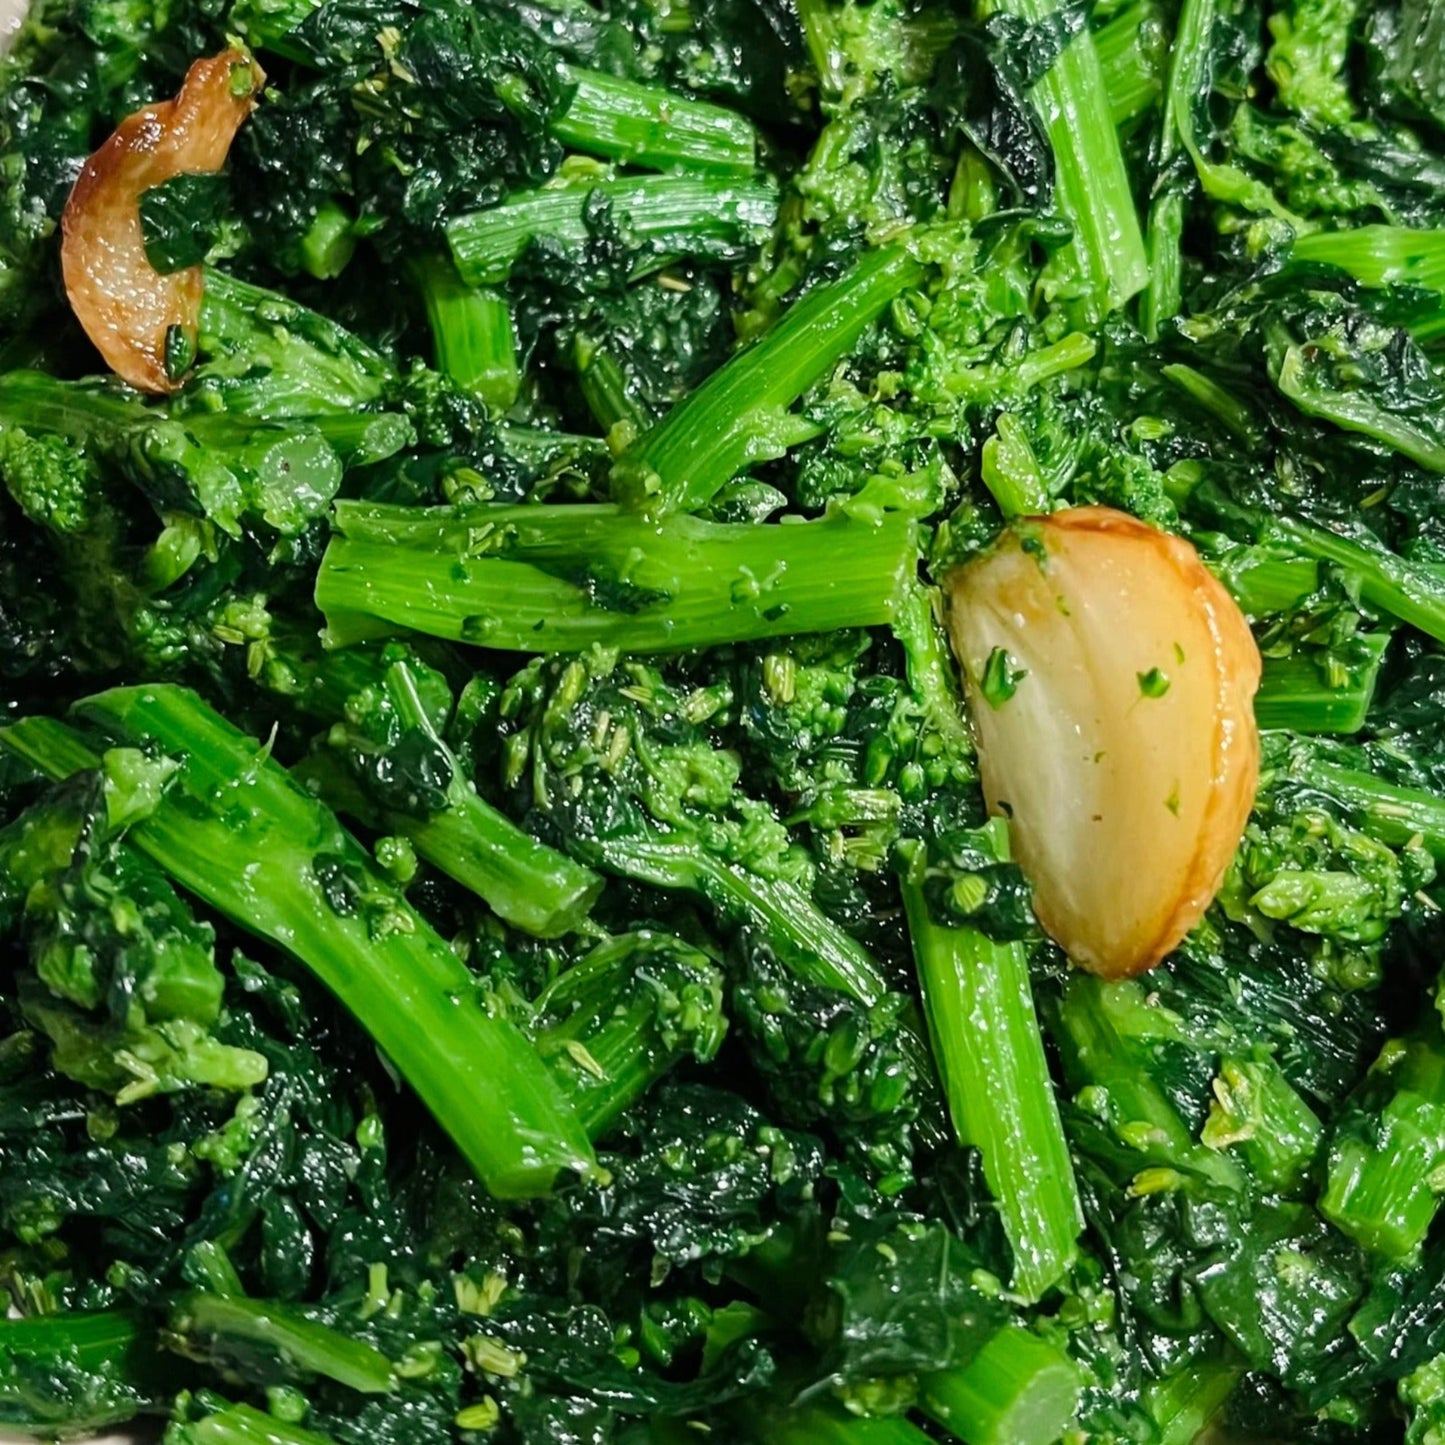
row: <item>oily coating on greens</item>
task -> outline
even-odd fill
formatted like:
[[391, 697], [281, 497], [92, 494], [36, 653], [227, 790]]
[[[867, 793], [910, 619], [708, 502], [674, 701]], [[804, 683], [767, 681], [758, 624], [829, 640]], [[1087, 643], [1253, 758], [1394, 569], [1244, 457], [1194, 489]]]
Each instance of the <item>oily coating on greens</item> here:
[[[1445, 99], [1441, 0], [1099, 0], [1092, 6], [926, 0], [38, 0], [0, 70], [0, 1276], [0, 1426], [75, 1437], [136, 1421], [177, 1445], [669, 1445], [701, 1439], [769, 1445], [1184, 1445], [1191, 1440], [1426, 1443], [1445, 1437], [1445, 1038], [1437, 1011], [1445, 824]], [[935, 585], [1022, 516], [1091, 504], [1185, 535], [1249, 619], [1262, 661], [1260, 791], [1210, 910], [1158, 969], [1115, 985], [1075, 971], [1041, 931], [1003, 819], [989, 819]], [[128, 114], [175, 94], [191, 63], [243, 42], [269, 78], [219, 174], [177, 176], [137, 198], [148, 262], [161, 273], [203, 268], [196, 346], [162, 401], [109, 377], [64, 302], [58, 224], [80, 166]], [[990, 708], [1040, 682], [1001, 653], [973, 681]]]

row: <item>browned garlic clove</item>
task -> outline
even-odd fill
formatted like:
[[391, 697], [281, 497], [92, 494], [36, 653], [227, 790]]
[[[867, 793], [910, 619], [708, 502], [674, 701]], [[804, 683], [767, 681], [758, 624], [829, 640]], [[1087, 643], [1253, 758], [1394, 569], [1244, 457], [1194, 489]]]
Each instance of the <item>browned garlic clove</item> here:
[[139, 390], [161, 393], [173, 390], [178, 383], [166, 366], [167, 345], [175, 327], [185, 342], [194, 345], [203, 290], [200, 266], [162, 275], [151, 266], [144, 248], [139, 206], [141, 193], [179, 174], [219, 171], [236, 131], [251, 110], [264, 75], [249, 57], [235, 49], [193, 63], [176, 98], [144, 107], [126, 118], [85, 164], [67, 202], [62, 219], [62, 268], [67, 295], [78, 320], [111, 369]]
[[1241, 836], [1258, 784], [1259, 749], [1251, 702], [1260, 678], [1260, 658], [1244, 616], [1187, 542], [1109, 508], [1082, 507], [1013, 523], [993, 549], [944, 577], [950, 638], [964, 674], [987, 805], [1009, 819], [1013, 853], [1034, 886], [1038, 920], [1077, 965], [1110, 979], [1136, 974], [1158, 963], [1196, 923], [1214, 896]]

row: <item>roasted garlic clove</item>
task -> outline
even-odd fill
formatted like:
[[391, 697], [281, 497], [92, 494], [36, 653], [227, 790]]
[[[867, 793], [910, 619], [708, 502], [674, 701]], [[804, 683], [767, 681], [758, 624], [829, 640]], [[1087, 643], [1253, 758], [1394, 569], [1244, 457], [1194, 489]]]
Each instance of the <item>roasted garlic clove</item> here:
[[145, 253], [139, 208], [141, 193], [179, 174], [213, 172], [222, 167], [235, 133], [252, 108], [264, 75], [249, 57], [235, 49], [193, 63], [177, 97], [145, 107], [127, 117], [84, 166], [63, 211], [62, 268], [66, 290], [76, 317], [109, 366], [130, 385], [147, 392], [168, 392], [178, 385], [167, 366], [167, 344], [194, 345], [203, 290], [200, 266], [162, 275], [152, 267]]
[[1216, 892], [1244, 828], [1257, 786], [1259, 747], [1252, 706], [1262, 664], [1245, 618], [1187, 542], [1109, 508], [1084, 507], [1017, 521], [988, 552], [945, 577], [951, 643], [963, 670], [987, 805], [1009, 819], [1013, 853], [1035, 888], [1035, 910], [1042, 925], [1077, 965], [1110, 979], [1136, 974], [1158, 963], [1196, 923]]

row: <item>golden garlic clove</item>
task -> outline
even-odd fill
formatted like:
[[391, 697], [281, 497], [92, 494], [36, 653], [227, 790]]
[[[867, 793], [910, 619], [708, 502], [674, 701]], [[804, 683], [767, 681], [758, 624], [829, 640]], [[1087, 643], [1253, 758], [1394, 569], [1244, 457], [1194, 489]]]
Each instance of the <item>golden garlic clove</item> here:
[[1110, 979], [1136, 974], [1158, 963], [1197, 922], [1215, 894], [1240, 839], [1258, 785], [1259, 747], [1252, 706], [1262, 663], [1241, 611], [1186, 541], [1109, 508], [1083, 507], [1015, 522], [992, 549], [944, 577], [950, 639], [964, 675], [987, 805], [1008, 818], [1014, 855], [1034, 886], [1037, 918], [1076, 964]]
[[202, 270], [198, 266], [163, 275], [152, 268], [145, 251], [139, 208], [141, 193], [181, 173], [217, 172], [224, 163], [236, 131], [254, 106], [254, 97], [265, 77], [251, 59], [236, 49], [192, 63], [178, 96], [135, 111], [86, 161], [68, 199], [62, 218], [62, 269], [67, 295], [78, 320], [109, 366], [125, 381], [143, 391], [165, 393], [178, 385], [166, 367], [166, 348], [174, 327], [191, 345], [195, 341], [203, 290]]

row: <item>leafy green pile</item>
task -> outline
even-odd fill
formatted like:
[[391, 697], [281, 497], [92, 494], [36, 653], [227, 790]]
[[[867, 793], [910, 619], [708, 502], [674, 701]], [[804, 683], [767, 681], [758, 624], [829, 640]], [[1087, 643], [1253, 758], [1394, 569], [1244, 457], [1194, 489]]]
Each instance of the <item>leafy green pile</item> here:
[[[38, 0], [0, 70], [0, 1279], [0, 1424], [67, 1436], [153, 1415], [172, 1445], [670, 1445], [703, 1437], [777, 1445], [1021, 1444], [1445, 1440], [1445, 1033], [1437, 1011], [1445, 821], [1445, 12], [1438, 0], [1008, 0], [996, 7], [951, 0]], [[932, 581], [1019, 515], [1092, 502], [1187, 535], [1250, 617], [1264, 659], [1262, 788], [1242, 846], [1207, 917], [1146, 981], [1109, 984], [1073, 971], [1037, 926], [1001, 820], [988, 820]], [[60, 287], [58, 219], [81, 162], [122, 118], [235, 40], [253, 48], [270, 78], [221, 175], [176, 177], [140, 198], [151, 264], [205, 269], [196, 364], [161, 402], [104, 378]]]

